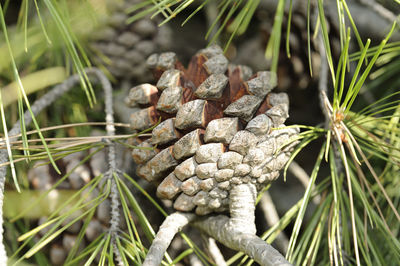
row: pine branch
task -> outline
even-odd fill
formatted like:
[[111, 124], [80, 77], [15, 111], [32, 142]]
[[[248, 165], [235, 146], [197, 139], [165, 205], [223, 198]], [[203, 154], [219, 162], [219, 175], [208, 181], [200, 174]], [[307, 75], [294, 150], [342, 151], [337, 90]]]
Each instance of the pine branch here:
[[163, 256], [176, 233], [191, 221], [195, 227], [203, 231], [208, 235], [228, 247], [245, 253], [262, 265], [291, 265], [279, 252], [256, 235], [255, 217], [254, 213], [255, 209], [256, 189], [254, 184], [242, 184], [234, 187], [230, 193], [230, 218], [224, 215], [210, 216], [207, 218], [198, 218], [193, 214], [177, 212], [167, 217], [161, 226], [149, 250], [143, 265], [147, 266], [160, 265]]
[[[267, 222], [268, 226], [272, 227], [272, 226], [276, 225], [279, 221], [279, 216], [276, 209], [271, 197], [268, 191], [266, 191], [262, 196], [260, 201], [259, 204], [263, 211], [265, 219]], [[278, 236], [276, 238], [276, 244], [280, 251], [284, 253], [286, 253], [288, 248], [289, 243], [289, 239], [287, 237], [284, 232], [280, 232]]]
[[[63, 82], [63, 83], [56, 86], [51, 90], [31, 105], [31, 108], [33, 115], [37, 115], [39, 113], [44, 109], [52, 104], [56, 100], [64, 94], [81, 81], [79, 74], [75, 74]], [[5, 182], [6, 174], [6, 166], [2, 166], [0, 169], [0, 265], [7, 265], [7, 256], [4, 245], [3, 240], [3, 213], [4, 191]], [[99, 80], [102, 85], [106, 87], [109, 86], [111, 87], [107, 79], [101, 71], [95, 68], [89, 68], [84, 70], [87, 75], [95, 75]], [[13, 126], [9, 133], [11, 139], [16, 135], [20, 134], [21, 130], [21, 124], [19, 119]], [[8, 162], [7, 150], [1, 149], [0, 152], [0, 165], [4, 163]], [[29, 111], [29, 110], [24, 113], [25, 126], [29, 126], [33, 119]]]
[[317, 41], [321, 60], [320, 67], [320, 71], [318, 84], [319, 98], [320, 107], [324, 115], [325, 119], [325, 127], [328, 127], [329, 125], [330, 118], [327, 111], [324, 103], [324, 99], [323, 94], [328, 95], [328, 62], [326, 57], [326, 53], [325, 46], [324, 46], [322, 34], [318, 34], [318, 39]]
[[194, 222], [194, 226], [205, 232], [226, 246], [232, 249], [244, 252], [261, 265], [269, 266], [270, 265], [291, 265], [278, 251], [254, 234], [242, 233], [235, 228], [232, 228], [232, 223], [228, 217], [223, 215], [216, 216], [213, 216]]
[[[111, 243], [113, 246], [113, 250], [116, 257], [115, 258], [119, 266], [123, 266], [124, 265], [122, 257], [118, 248], [116, 239], [118, 238], [119, 227], [120, 221], [120, 212], [119, 214], [120, 202], [119, 193], [115, 178], [119, 178], [117, 166], [116, 157], [115, 142], [110, 141], [110, 139], [107, 139], [108, 143], [108, 171], [105, 177], [110, 181], [111, 185], [110, 197], [111, 199], [111, 215], [110, 226], [109, 231], [111, 235]], [[106, 122], [107, 124], [106, 128], [107, 136], [111, 137], [115, 136], [114, 115], [113, 106], [112, 87], [110, 82], [104, 74], [100, 71], [96, 69], [94, 72], [96, 73], [97, 77], [102, 85], [104, 91], [105, 105]]]
[[[327, 85], [328, 79], [328, 65], [326, 57], [326, 52], [325, 48], [321, 34], [318, 34], [318, 44], [320, 55], [321, 60], [320, 67], [320, 78], [318, 82], [319, 99], [320, 107], [324, 115], [325, 119], [325, 128], [330, 128], [330, 117], [327, 109], [324, 103], [324, 99], [328, 93], [328, 89]], [[339, 150], [338, 144], [335, 142], [331, 142], [333, 148], [334, 146], [333, 152], [334, 150], [334, 159], [336, 168], [339, 173], [344, 173], [344, 167], [343, 162], [340, 155]], [[346, 254], [346, 252], [343, 248], [343, 243], [342, 216], [340, 216], [340, 223], [339, 227], [341, 232], [338, 234], [339, 238], [341, 250], [338, 251], [339, 254]], [[316, 201], [318, 199], [314, 198], [312, 199]], [[321, 199], [319, 195], [319, 202]]]
[[160, 265], [163, 257], [167, 249], [175, 235], [186, 225], [190, 222], [194, 220], [196, 216], [190, 213], [183, 213], [177, 212], [168, 216], [161, 225], [157, 234], [153, 241], [151, 246], [147, 254], [145, 261], [143, 262], [143, 266], [156, 266]]

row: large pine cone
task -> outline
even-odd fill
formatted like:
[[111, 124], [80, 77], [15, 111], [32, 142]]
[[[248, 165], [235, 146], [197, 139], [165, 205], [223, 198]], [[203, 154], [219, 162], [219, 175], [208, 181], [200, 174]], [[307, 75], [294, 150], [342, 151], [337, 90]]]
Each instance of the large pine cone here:
[[126, 0], [122, 3], [114, 1], [109, 1], [107, 7], [110, 14], [101, 29], [93, 34], [92, 39], [92, 46], [96, 52], [106, 55], [110, 60], [103, 61], [99, 56], [96, 60], [99, 62], [106, 65], [108, 70], [118, 79], [133, 80], [140, 82], [148, 81], [152, 78], [151, 74], [148, 70], [145, 63], [147, 57], [151, 54], [167, 50], [170, 48], [171, 40], [171, 32], [168, 26], [158, 27], [157, 23], [161, 22], [156, 19], [144, 18], [130, 24], [126, 24], [128, 17], [126, 10], [139, 2], [138, 0]]
[[[251, 182], [260, 190], [279, 176], [279, 172], [287, 162], [293, 145], [289, 145], [278, 151], [288, 139], [299, 132], [293, 128], [281, 128], [288, 115], [289, 101], [285, 93], [270, 93], [277, 83], [275, 74], [265, 71], [253, 75], [249, 67], [228, 65], [228, 61], [219, 46], [212, 46], [198, 52], [192, 59], [187, 69], [183, 68], [173, 52], [150, 56], [147, 63], [153, 68], [158, 80], [157, 85], [143, 84], [132, 88], [128, 97], [128, 104], [138, 105], [143, 108], [131, 115], [131, 127], [139, 132], [157, 124], [160, 118], [162, 122], [152, 129], [150, 138], [140, 138], [137, 145], [143, 148], [134, 149], [132, 153], [134, 160], [138, 165], [137, 174], [146, 180], [158, 183], [157, 194], [161, 199], [172, 200], [175, 209], [181, 211], [195, 211], [199, 215], [205, 215], [209, 213], [226, 211], [229, 206], [229, 195], [231, 188], [239, 184]], [[148, 148], [154, 145], [158, 147], [152, 150]]]

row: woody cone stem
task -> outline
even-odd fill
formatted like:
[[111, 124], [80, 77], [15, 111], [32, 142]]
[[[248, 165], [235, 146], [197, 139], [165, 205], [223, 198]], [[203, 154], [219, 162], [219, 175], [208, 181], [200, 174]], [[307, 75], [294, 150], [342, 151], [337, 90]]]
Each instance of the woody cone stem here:
[[231, 218], [229, 222], [232, 229], [241, 233], [251, 234], [255, 235], [256, 231], [255, 222], [255, 201], [257, 193], [256, 188], [254, 184], [249, 183], [235, 186], [231, 191], [230, 196], [230, 214]]
[[194, 225], [228, 247], [232, 249], [244, 252], [256, 261], [261, 265], [291, 265], [279, 252], [256, 235], [255, 218], [255, 202], [257, 191], [254, 184], [243, 184], [235, 186], [231, 191], [230, 196], [230, 218], [221, 215], [207, 218], [194, 223]]

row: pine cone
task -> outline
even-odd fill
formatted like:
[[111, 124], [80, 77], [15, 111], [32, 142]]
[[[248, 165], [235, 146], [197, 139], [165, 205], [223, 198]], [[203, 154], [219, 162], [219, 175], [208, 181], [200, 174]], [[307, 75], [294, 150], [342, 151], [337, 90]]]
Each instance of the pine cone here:
[[144, 18], [130, 24], [125, 24], [128, 16], [124, 11], [128, 8], [139, 2], [138, 0], [126, 0], [123, 4], [119, 4], [114, 1], [110, 1], [108, 8], [110, 12], [110, 16], [106, 20], [104, 25], [92, 37], [92, 47], [98, 53], [106, 55], [110, 60], [110, 62], [104, 62], [99, 56], [95, 59], [102, 64], [105, 64], [110, 72], [118, 79], [133, 80], [140, 82], [151, 80], [151, 74], [146, 67], [145, 60], [149, 55], [158, 52], [164, 51], [170, 48], [171, 38], [172, 40], [170, 29], [166, 26], [158, 27], [158, 23], [157, 19]]
[[[287, 163], [293, 144], [277, 151], [290, 137], [299, 133], [295, 128], [274, 129], [282, 126], [288, 116], [289, 100], [285, 93], [271, 93], [277, 82], [275, 74], [267, 71], [252, 74], [252, 70], [245, 66], [230, 66], [219, 46], [211, 46], [198, 52], [192, 59], [186, 70], [178, 60], [173, 52], [150, 56], [147, 62], [154, 70], [155, 75], [158, 79], [156, 86], [149, 84], [143, 84], [132, 88], [127, 99], [128, 104], [141, 106], [143, 108], [131, 115], [131, 125], [134, 130], [141, 131], [157, 124], [160, 118], [162, 122], [152, 129], [151, 138], [139, 138], [137, 145], [145, 149], [134, 149], [132, 155], [134, 160], [138, 165], [137, 174], [148, 181], [158, 183], [157, 194], [161, 199], [171, 200], [175, 209], [179, 211], [193, 211], [200, 216], [213, 212], [223, 212], [229, 208], [229, 192], [235, 185], [251, 182], [260, 190], [279, 176], [279, 171]], [[154, 145], [158, 147], [154, 149], [146, 149]]]

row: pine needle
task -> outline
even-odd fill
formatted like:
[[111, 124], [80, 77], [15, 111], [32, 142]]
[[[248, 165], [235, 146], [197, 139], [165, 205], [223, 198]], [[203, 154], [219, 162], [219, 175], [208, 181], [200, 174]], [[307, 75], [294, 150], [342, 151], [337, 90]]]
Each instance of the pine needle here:
[[13, 159], [13, 157], [11, 149], [10, 140], [8, 135], [8, 131], [6, 121], [2, 99], [1, 92], [0, 93], [0, 110], [2, 123], [4, 132], [7, 149], [8, 154], [9, 158], [9, 161], [11, 168], [12, 177], [15, 185], [18, 192], [20, 192], [20, 188], [18, 182], [16, 174], [15, 167]]

